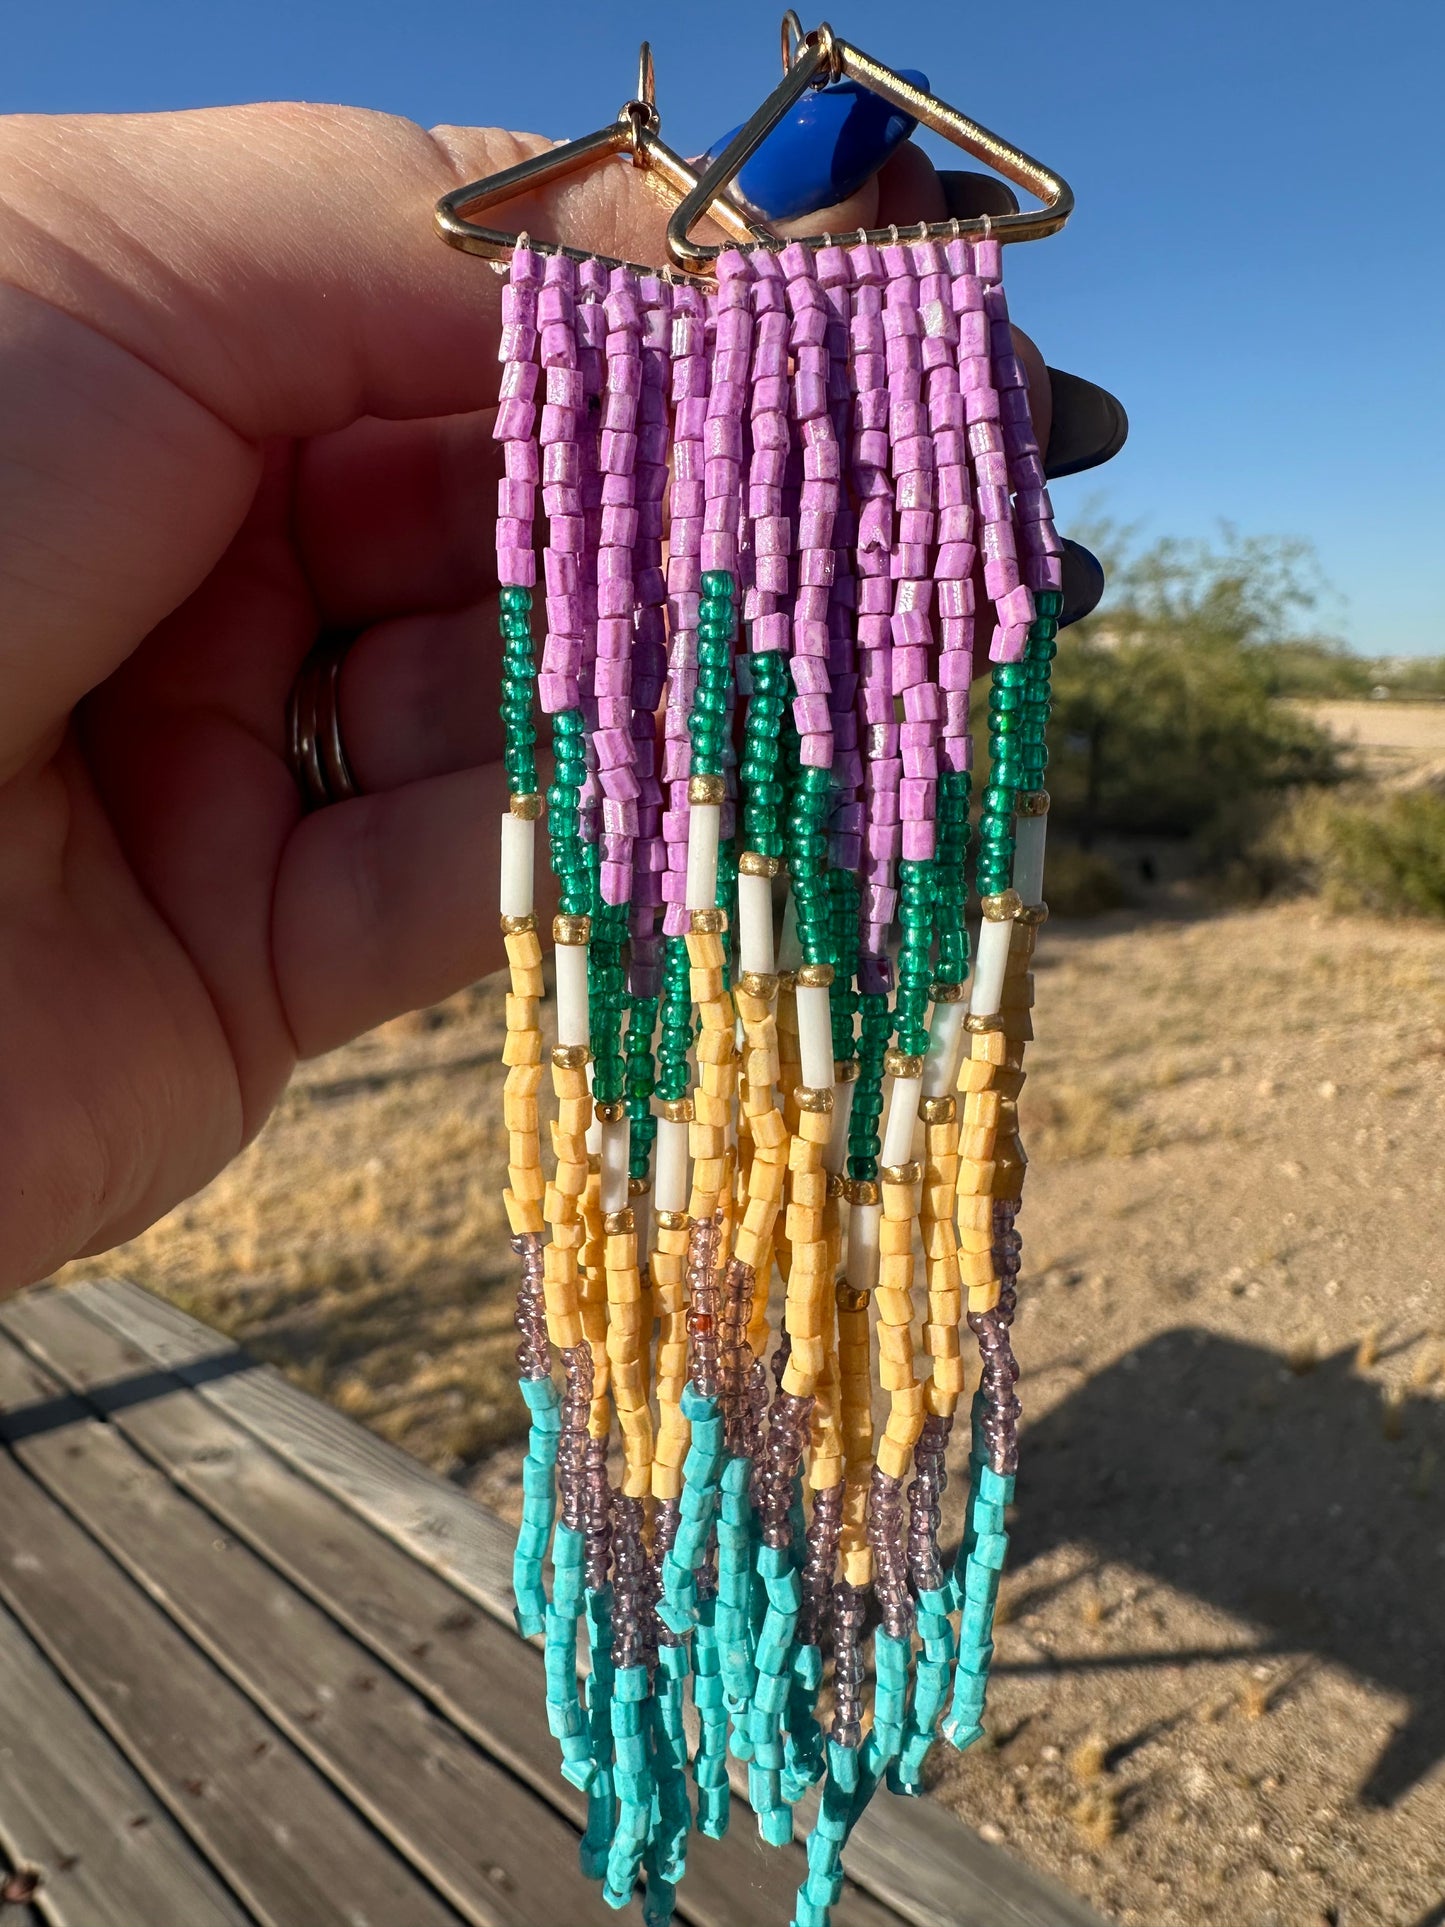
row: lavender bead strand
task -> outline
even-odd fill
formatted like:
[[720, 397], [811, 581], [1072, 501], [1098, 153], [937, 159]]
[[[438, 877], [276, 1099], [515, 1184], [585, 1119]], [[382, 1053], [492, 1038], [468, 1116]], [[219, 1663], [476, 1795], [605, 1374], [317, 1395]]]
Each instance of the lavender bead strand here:
[[546, 631], [538, 685], [541, 710], [550, 715], [580, 706], [583, 651], [581, 461], [578, 439], [583, 392], [575, 330], [575, 264], [563, 255], [547, 256], [538, 304], [541, 360], [546, 385], [539, 432], [543, 505], [549, 522], [543, 560], [546, 597]]
[[633, 723], [633, 549], [637, 536], [638, 511], [635, 505], [638, 401], [640, 396], [642, 315], [635, 274], [622, 267], [612, 270], [605, 302], [605, 376], [598, 455], [600, 497], [596, 581], [597, 608], [594, 743], [602, 798], [601, 900], [610, 905], [627, 904], [631, 895], [639, 786], [636, 774]]
[[715, 1397], [719, 1389], [720, 1358], [719, 1335], [719, 1284], [717, 1262], [721, 1224], [715, 1220], [690, 1219], [688, 1224], [687, 1271], [687, 1329], [689, 1377], [694, 1388], [704, 1397]]
[[510, 1244], [522, 1263], [517, 1290], [514, 1319], [519, 1335], [516, 1357], [520, 1378], [534, 1381], [548, 1378], [551, 1369], [543, 1294], [543, 1258], [541, 1238], [533, 1233], [524, 1233], [512, 1236]]
[[859, 696], [865, 763], [863, 824], [860, 988], [869, 993], [886, 992], [892, 983], [887, 947], [891, 866], [901, 845], [894, 800], [902, 772], [892, 694], [890, 565], [894, 539], [894, 500], [889, 461], [889, 401], [883, 311], [884, 270], [881, 254], [869, 243], [848, 250], [854, 290], [850, 327], [856, 395], [852, 449], [853, 488], [859, 503], [857, 525]]
[[1021, 1408], [1014, 1389], [1020, 1372], [1012, 1351], [1010, 1330], [1016, 1306], [1016, 1282], [1020, 1266], [1021, 1240], [1014, 1226], [1016, 1202], [999, 1199], [993, 1205], [993, 1264], [1001, 1285], [998, 1305], [990, 1312], [968, 1315], [968, 1324], [977, 1341], [982, 1359], [981, 1391], [983, 1401], [982, 1430], [990, 1467], [1002, 1475], [1016, 1473], [1018, 1464], [1017, 1426]]
[[833, 742], [828, 655], [827, 605], [834, 569], [832, 546], [841, 464], [828, 407], [827, 303], [817, 280], [813, 252], [796, 243], [783, 250], [779, 264], [784, 276], [792, 360], [791, 415], [801, 453], [802, 473], [796, 528], [797, 571], [792, 610], [793, 717], [800, 741], [800, 761], [804, 768], [832, 769]]
[[858, 685], [856, 638], [857, 587], [850, 563], [856, 536], [856, 517], [849, 500], [843, 472], [845, 452], [850, 450], [851, 395], [848, 364], [849, 323], [851, 311], [851, 273], [845, 249], [825, 246], [817, 257], [818, 282], [825, 301], [828, 411], [841, 474], [834, 490], [833, 563], [827, 610], [827, 658], [830, 716], [833, 749], [828, 858], [831, 869], [856, 873], [861, 862], [863, 814], [860, 798], [863, 770], [856, 709]]
[[784, 483], [791, 440], [788, 427], [788, 328], [782, 272], [776, 257], [764, 252], [755, 259], [752, 290], [754, 333], [749, 427], [751, 443], [745, 511], [746, 538], [752, 581], [744, 597], [744, 616], [750, 625], [752, 651], [788, 653], [792, 623], [785, 602], [790, 586], [791, 529], [784, 511]]
[[585, 1536], [585, 1584], [593, 1592], [602, 1591], [608, 1585], [611, 1556], [611, 1520], [613, 1497], [607, 1473], [607, 1440], [588, 1436], [585, 1453], [584, 1478], [583, 1528]]
[[801, 1577], [802, 1597], [797, 1625], [797, 1639], [800, 1644], [819, 1644], [829, 1628], [834, 1592], [833, 1582], [837, 1559], [845, 1487], [841, 1482], [815, 1492], [806, 1538], [806, 1549]]
[[[891, 565], [893, 576], [891, 696], [904, 701], [904, 724], [891, 724], [889, 769], [897, 768], [898, 822], [896, 853], [908, 861], [925, 861], [933, 857], [935, 832], [937, 692], [928, 675], [932, 651], [930, 558], [934, 533], [934, 451], [922, 395], [923, 341], [919, 287], [912, 250], [899, 244], [883, 250], [888, 281], [884, 317], [889, 406], [889, 436], [898, 532]], [[897, 907], [891, 864], [885, 921], [892, 923]]]
[[866, 1595], [863, 1589], [841, 1582], [833, 1588], [832, 1617], [834, 1660], [834, 1702], [830, 1738], [835, 1746], [856, 1750], [862, 1739], [862, 1693], [865, 1677], [862, 1638], [866, 1609]]
[[904, 1638], [911, 1631], [914, 1613], [908, 1586], [902, 1482], [886, 1474], [875, 1463], [868, 1493], [867, 1533], [874, 1560], [873, 1588], [885, 1632], [894, 1638]]
[[667, 585], [671, 635], [664, 731], [663, 781], [667, 787], [667, 805], [663, 818], [666, 860], [663, 882], [665, 934], [678, 937], [686, 931], [685, 891], [690, 747], [687, 722], [696, 692], [704, 491], [703, 431], [707, 406], [706, 305], [700, 289], [688, 285], [675, 290], [671, 339], [674, 430]]
[[586, 1524], [588, 1445], [588, 1429], [593, 1393], [594, 1374], [591, 1348], [586, 1342], [563, 1350], [560, 1355], [565, 1377], [557, 1465], [561, 1523], [574, 1532], [584, 1532]]
[[632, 561], [637, 613], [632, 655], [633, 765], [638, 786], [630, 913], [632, 943], [629, 988], [636, 999], [658, 996], [661, 982], [658, 922], [666, 860], [656, 711], [664, 693], [666, 677], [665, 577], [662, 567], [662, 502], [666, 486], [668, 445], [667, 396], [673, 287], [659, 276], [644, 276], [639, 285], [642, 308], [641, 386], [637, 412], [637, 528]]
[[642, 1500], [619, 1493], [613, 1497], [612, 1536], [613, 1574], [612, 1647], [613, 1665], [619, 1670], [646, 1662], [649, 1639], [651, 1564], [643, 1538], [644, 1512]]
[[953, 1424], [952, 1415], [929, 1413], [924, 1416], [922, 1431], [914, 1452], [914, 1478], [907, 1488], [909, 1507], [908, 1544], [908, 1569], [915, 1593], [938, 1590], [944, 1581], [938, 1543], [941, 1514], [941, 1499], [947, 1483], [946, 1452]]
[[498, 353], [502, 366], [499, 405], [492, 437], [503, 445], [505, 470], [498, 492], [496, 539], [498, 578], [502, 586], [533, 587], [536, 577], [533, 533], [539, 465], [536, 445], [538, 369], [537, 360], [539, 291], [542, 279], [542, 259], [521, 241], [513, 252], [509, 278], [502, 295], [502, 327]]

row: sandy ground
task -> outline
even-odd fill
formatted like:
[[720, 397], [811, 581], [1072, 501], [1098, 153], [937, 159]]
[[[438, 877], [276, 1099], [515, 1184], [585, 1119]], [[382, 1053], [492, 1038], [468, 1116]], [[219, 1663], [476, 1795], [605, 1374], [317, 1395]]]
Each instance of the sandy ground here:
[[1296, 705], [1327, 731], [1352, 748], [1362, 772], [1383, 781], [1421, 773], [1420, 765], [1437, 774], [1445, 762], [1445, 702], [1413, 703], [1388, 700], [1330, 700]]
[[[1208, 918], [1049, 925], [1037, 954], [1039, 1005], [1023, 1118], [1033, 1160], [1024, 1215], [1025, 1285], [1017, 1338], [1028, 1422], [987, 1749], [939, 1760], [935, 1795], [1122, 1921], [1153, 1927], [1440, 1927], [1445, 1911], [1445, 1284], [1442, 1072], [1445, 1068], [1445, 929], [1323, 918], [1304, 906]], [[500, 995], [495, 984], [391, 1026], [302, 1071], [261, 1140], [201, 1196], [106, 1261], [235, 1334], [308, 1386], [512, 1511], [520, 1408], [510, 1383], [509, 1259], [497, 1201]]]

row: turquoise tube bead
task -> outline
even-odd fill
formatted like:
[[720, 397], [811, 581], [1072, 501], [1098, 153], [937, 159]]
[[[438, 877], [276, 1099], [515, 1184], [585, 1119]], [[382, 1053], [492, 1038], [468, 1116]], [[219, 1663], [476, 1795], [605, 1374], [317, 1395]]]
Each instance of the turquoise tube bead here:
[[513, 1557], [514, 1618], [522, 1637], [534, 1637], [544, 1631], [547, 1602], [541, 1567], [552, 1537], [555, 1514], [555, 1465], [561, 1426], [560, 1395], [551, 1377], [520, 1380], [520, 1389], [530, 1414], [528, 1449], [523, 1468], [523, 1519]]
[[616, 1807], [611, 1778], [612, 1745], [611, 1730], [612, 1645], [611, 1588], [584, 1590], [584, 1610], [588, 1632], [591, 1672], [587, 1682], [587, 1705], [591, 1723], [594, 1772], [588, 1787], [588, 1818], [578, 1854], [584, 1877], [603, 1881], [614, 1830]]
[[[710, 1598], [700, 1603], [693, 1639], [694, 1697], [701, 1724], [701, 1733], [693, 1768], [697, 1797], [697, 1829], [708, 1838], [721, 1838], [728, 1828], [730, 1795], [726, 1769], [726, 1739], [727, 1719], [723, 1701], [714, 1616], [714, 1602]], [[696, 1693], [704, 1680], [717, 1680], [716, 1701], [699, 1702]]]

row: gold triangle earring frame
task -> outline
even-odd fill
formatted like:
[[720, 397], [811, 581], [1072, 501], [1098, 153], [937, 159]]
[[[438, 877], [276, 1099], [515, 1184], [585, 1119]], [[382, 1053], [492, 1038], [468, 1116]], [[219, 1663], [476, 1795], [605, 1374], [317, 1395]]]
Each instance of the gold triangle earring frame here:
[[[668, 252], [680, 269], [692, 275], [705, 274], [723, 249], [692, 239], [691, 231], [706, 210], [731, 186], [744, 164], [793, 104], [808, 90], [845, 78], [855, 80], [1043, 202], [1043, 207], [996, 216], [919, 225], [903, 230], [904, 238], [943, 240], [976, 234], [989, 235], [1001, 242], [1038, 239], [1060, 230], [1074, 209], [1074, 195], [1065, 180], [1040, 162], [838, 37], [826, 22], [805, 34], [795, 12], [788, 10], [782, 26], [784, 78], [678, 205], [667, 230]], [[878, 245], [899, 238], [897, 229], [870, 230], [866, 238]], [[810, 249], [821, 249], [832, 237], [822, 234], [798, 237]]]
[[[442, 238], [457, 249], [493, 260], [507, 260], [521, 237], [477, 222], [475, 216], [526, 191], [586, 170], [616, 155], [628, 156], [649, 186], [674, 208], [683, 197], [696, 204], [689, 226], [708, 212], [734, 243], [779, 245], [771, 230], [747, 217], [723, 190], [698, 201], [696, 173], [660, 138], [651, 47], [645, 41], [641, 47], [637, 95], [625, 102], [615, 121], [597, 131], [447, 193], [436, 205], [435, 221]], [[542, 255], [560, 254], [579, 262], [597, 260], [607, 267], [627, 267], [642, 275], [658, 272], [655, 268], [528, 236], [528, 245]]]

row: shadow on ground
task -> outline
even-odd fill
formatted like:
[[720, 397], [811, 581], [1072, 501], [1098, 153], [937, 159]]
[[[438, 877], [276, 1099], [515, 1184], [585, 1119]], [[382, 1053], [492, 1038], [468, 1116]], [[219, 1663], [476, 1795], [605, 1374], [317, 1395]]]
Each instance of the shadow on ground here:
[[1015, 1553], [1020, 1565], [1062, 1543], [1082, 1543], [1257, 1626], [1268, 1648], [1326, 1657], [1410, 1700], [1411, 1709], [1358, 1791], [1363, 1802], [1385, 1806], [1397, 1800], [1445, 1754], [1445, 1684], [1437, 1603], [1445, 1580], [1445, 1524], [1440, 1499], [1445, 1450], [1445, 1405], [1426, 1397], [1391, 1405], [1380, 1388], [1355, 1372], [1352, 1350], [1334, 1354], [1302, 1374], [1269, 1350], [1184, 1327], [1160, 1335], [1104, 1370], [1028, 1429]]

